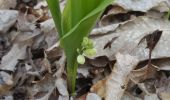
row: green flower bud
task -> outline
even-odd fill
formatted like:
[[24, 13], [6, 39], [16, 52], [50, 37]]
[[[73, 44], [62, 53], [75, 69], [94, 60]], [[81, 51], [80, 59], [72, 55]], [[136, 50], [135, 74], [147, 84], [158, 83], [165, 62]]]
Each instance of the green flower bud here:
[[80, 64], [84, 64], [85, 62], [85, 57], [83, 55], [79, 55], [77, 58], [77, 62]]
[[93, 43], [93, 42], [90, 38], [88, 42], [88, 43], [85, 47], [86, 49], [90, 49], [94, 48]]
[[93, 47], [93, 41], [90, 39], [86, 37], [83, 38], [82, 46], [83, 48], [88, 49], [92, 49]]
[[96, 49], [92, 48], [94, 49], [88, 49], [83, 51], [83, 54], [88, 57], [92, 57], [92, 56], [96, 55]]
[[90, 40], [86, 37], [83, 38], [82, 47], [86, 47], [84, 46], [88, 45], [88, 42]]

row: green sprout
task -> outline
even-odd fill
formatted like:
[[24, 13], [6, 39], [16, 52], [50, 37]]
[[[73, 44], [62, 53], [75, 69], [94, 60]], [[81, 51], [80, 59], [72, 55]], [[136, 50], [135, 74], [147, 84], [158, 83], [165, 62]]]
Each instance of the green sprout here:
[[[75, 88], [77, 71], [78, 63], [79, 63], [83, 64], [85, 61], [84, 55], [90, 56], [94, 54], [95, 54], [95, 48], [94, 50], [92, 41], [87, 38], [83, 38], [86, 37], [87, 37], [90, 32], [97, 21], [100, 17], [104, 10], [109, 4], [113, 3], [113, 0], [67, 0], [64, 10], [61, 14], [61, 12], [59, 4], [59, 0], [47, 0], [48, 6], [50, 10], [56, 26], [56, 28], [58, 32], [60, 37], [60, 41], [61, 45], [64, 50], [67, 60], [67, 66], [66, 64], [67, 70], [67, 80], [69, 92], [72, 94], [75, 94]], [[79, 53], [77, 51], [78, 48], [81, 48], [82, 53], [80, 56]]]

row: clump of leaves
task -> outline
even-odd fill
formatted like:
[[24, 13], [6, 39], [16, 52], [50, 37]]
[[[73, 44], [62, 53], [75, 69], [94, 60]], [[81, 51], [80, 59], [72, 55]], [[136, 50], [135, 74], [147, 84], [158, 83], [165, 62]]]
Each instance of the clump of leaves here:
[[81, 56], [77, 51], [77, 49], [81, 49], [81, 47], [82, 47], [86, 48], [86, 50], [83, 50], [83, 54], [90, 56], [94, 54], [95, 52], [95, 48], [87, 49], [91, 45], [83, 44], [84, 37], [87, 37], [89, 32], [90, 32], [100, 16], [105, 8], [114, 1], [112, 0], [67, 0], [64, 10], [62, 14], [61, 13], [59, 5], [59, 0], [47, 0], [48, 5], [51, 12], [59, 34], [60, 38], [60, 42], [62, 47], [63, 47], [65, 54], [67, 58], [67, 73], [68, 77], [67, 78], [68, 83], [68, 87], [71, 93], [74, 93], [75, 91], [75, 87], [77, 70], [78, 64], [77, 59], [81, 60], [81, 62], [78, 62], [83, 64], [85, 60], [83, 59], [84, 55], [81, 54]]

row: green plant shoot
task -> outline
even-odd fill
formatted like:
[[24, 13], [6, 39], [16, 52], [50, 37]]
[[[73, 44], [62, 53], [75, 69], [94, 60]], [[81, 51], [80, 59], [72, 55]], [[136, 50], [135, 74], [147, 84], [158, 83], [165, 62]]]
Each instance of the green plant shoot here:
[[114, 1], [112, 0], [67, 0], [64, 10], [62, 14], [61, 13], [59, 5], [59, 0], [47, 0], [48, 5], [51, 12], [57, 29], [60, 36], [60, 42], [64, 50], [67, 60], [67, 78], [68, 88], [70, 93], [74, 93], [75, 91], [76, 77], [78, 64], [78, 61], [80, 61], [79, 63], [84, 63], [84, 60], [83, 55], [79, 55], [79, 54], [77, 51], [77, 49], [81, 49], [81, 47], [85, 47], [84, 53], [82, 54], [89, 56], [93, 55], [95, 52], [95, 50], [91, 44], [92, 41], [85, 38], [89, 43], [85, 44], [82, 43], [84, 39], [84, 37], [87, 37], [90, 32], [105, 8]]

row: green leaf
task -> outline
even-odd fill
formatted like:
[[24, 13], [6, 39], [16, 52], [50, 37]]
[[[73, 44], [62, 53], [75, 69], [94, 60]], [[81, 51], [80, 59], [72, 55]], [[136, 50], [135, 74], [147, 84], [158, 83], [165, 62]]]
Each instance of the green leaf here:
[[55, 24], [59, 33], [60, 37], [62, 37], [62, 33], [61, 20], [61, 13], [59, 4], [59, 0], [47, 0], [48, 6], [50, 10]]

